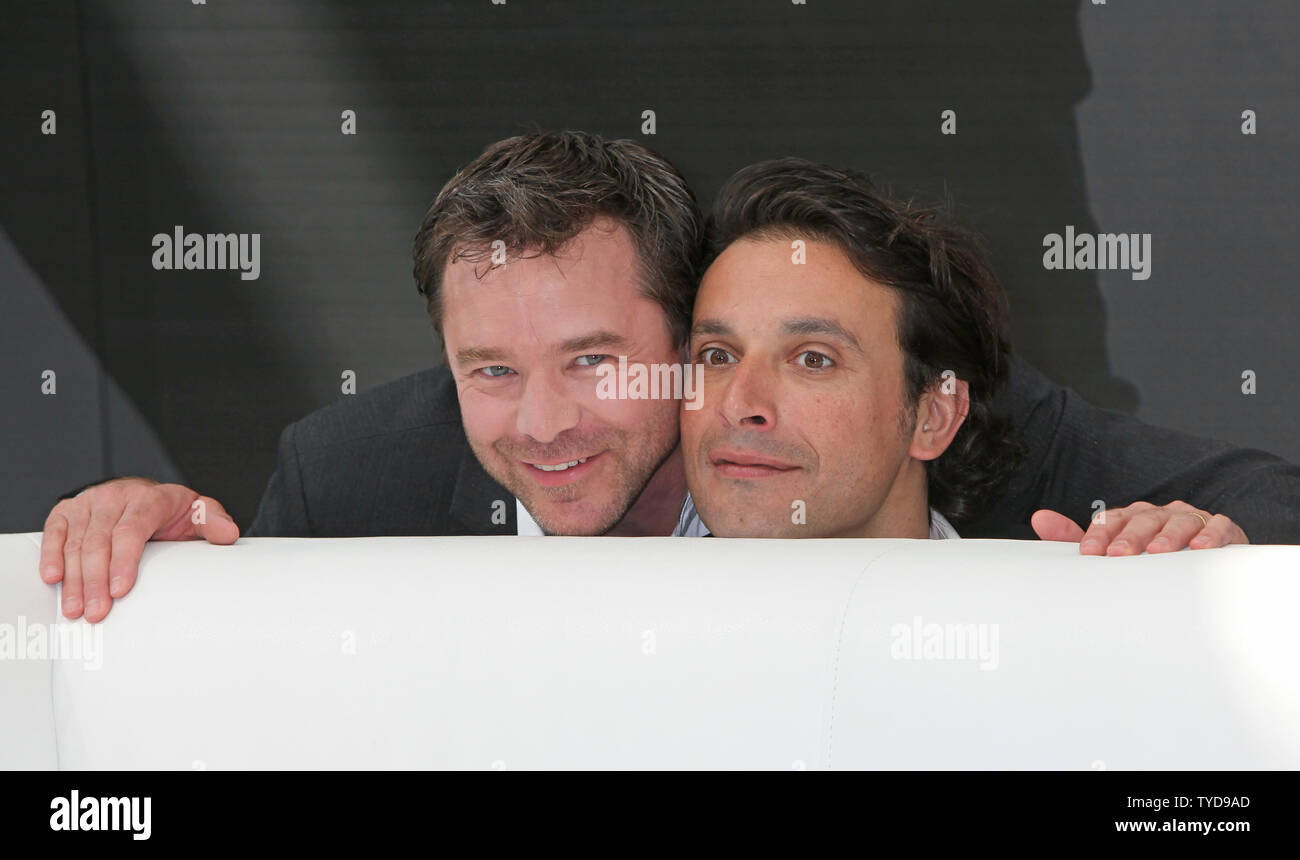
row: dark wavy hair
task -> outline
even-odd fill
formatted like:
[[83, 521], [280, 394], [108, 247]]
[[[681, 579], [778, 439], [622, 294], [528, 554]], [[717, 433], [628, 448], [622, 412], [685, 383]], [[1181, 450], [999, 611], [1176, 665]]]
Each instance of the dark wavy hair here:
[[896, 327], [903, 356], [907, 406], [914, 407], [923, 391], [940, 383], [946, 369], [969, 385], [970, 410], [948, 449], [926, 465], [929, 504], [954, 521], [971, 521], [999, 493], [1024, 454], [1005, 420], [994, 413], [993, 398], [1008, 374], [1010, 349], [1006, 333], [1007, 301], [974, 235], [952, 221], [945, 210], [901, 202], [878, 190], [865, 175], [796, 158], [783, 158], [758, 163], [739, 170], [719, 191], [709, 221], [708, 263], [732, 243], [743, 238], [813, 238], [836, 245], [866, 278], [896, 290], [902, 303]]
[[704, 218], [693, 194], [672, 163], [632, 140], [611, 140], [586, 132], [562, 131], [522, 135], [495, 142], [448, 181], [429, 208], [413, 244], [414, 275], [436, 331], [442, 333], [441, 285], [445, 268], [454, 258], [477, 262], [491, 257], [493, 241], [502, 240], [509, 256], [555, 254], [599, 216], [610, 217], [627, 228], [639, 253], [643, 293], [663, 308], [674, 344], [684, 346], [705, 250]]

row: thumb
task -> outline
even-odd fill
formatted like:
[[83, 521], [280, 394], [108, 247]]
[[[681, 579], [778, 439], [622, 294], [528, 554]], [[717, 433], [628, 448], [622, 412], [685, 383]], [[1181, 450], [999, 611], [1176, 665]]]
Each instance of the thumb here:
[[1057, 512], [1045, 509], [1040, 509], [1031, 516], [1031, 525], [1040, 539], [1051, 541], [1064, 541], [1078, 543], [1084, 535], [1083, 529], [1067, 517]]
[[221, 503], [210, 497], [199, 496], [191, 506], [191, 513], [190, 517], [192, 534], [213, 544], [226, 545], [234, 543], [239, 537], [240, 529], [233, 519], [225, 510]]
[[200, 538], [215, 544], [227, 544], [235, 542], [240, 534], [238, 526], [217, 500], [197, 493], [180, 484], [162, 484], [154, 488], [161, 498], [158, 509], [165, 511], [165, 519], [151, 539], [172, 541]]

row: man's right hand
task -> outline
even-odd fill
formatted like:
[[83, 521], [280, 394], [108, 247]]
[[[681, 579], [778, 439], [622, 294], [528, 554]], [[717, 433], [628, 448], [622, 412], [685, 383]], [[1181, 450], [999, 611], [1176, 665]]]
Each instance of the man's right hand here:
[[45, 522], [40, 559], [40, 576], [47, 584], [63, 581], [62, 612], [69, 620], [84, 615], [88, 622], [98, 622], [106, 616], [114, 599], [124, 596], [134, 585], [144, 547], [149, 540], [182, 540], [202, 538], [214, 544], [232, 544], [239, 538], [239, 528], [220, 503], [179, 484], [163, 484], [143, 477], [119, 478], [87, 488], [76, 497], [58, 502]]

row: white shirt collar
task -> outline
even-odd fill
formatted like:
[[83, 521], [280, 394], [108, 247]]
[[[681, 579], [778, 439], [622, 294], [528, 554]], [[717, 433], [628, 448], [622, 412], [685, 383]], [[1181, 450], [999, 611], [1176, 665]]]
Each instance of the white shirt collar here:
[[516, 499], [517, 525], [517, 535], [522, 536], [544, 536], [544, 532], [541, 528], [531, 516], [520, 500]]

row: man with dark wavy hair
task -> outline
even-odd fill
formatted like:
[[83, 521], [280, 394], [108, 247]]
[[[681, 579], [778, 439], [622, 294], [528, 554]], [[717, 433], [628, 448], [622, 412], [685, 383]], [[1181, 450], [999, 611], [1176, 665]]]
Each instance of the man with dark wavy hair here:
[[994, 409], [994, 398], [1009, 373], [1005, 298], [975, 239], [937, 210], [913, 207], [883, 195], [861, 174], [790, 158], [753, 164], [733, 176], [718, 194], [711, 224], [712, 258], [697, 296], [689, 356], [704, 366], [703, 409], [682, 411], [682, 439], [688, 484], [704, 526], [719, 536], [850, 537], [957, 537], [949, 518], [967, 522], [997, 496], [1024, 453]]

